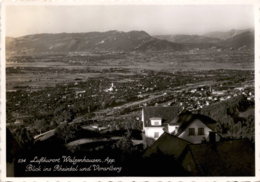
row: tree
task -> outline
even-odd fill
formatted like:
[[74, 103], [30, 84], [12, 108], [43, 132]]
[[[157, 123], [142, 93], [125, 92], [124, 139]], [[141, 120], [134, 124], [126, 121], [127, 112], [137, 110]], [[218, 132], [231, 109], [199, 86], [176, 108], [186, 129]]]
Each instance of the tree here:
[[37, 131], [41, 133], [43, 131], [47, 129], [47, 122], [46, 121], [42, 119], [43, 120], [39, 120], [37, 119], [34, 126]]
[[222, 123], [218, 122], [216, 124], [216, 132], [221, 135], [223, 133], [223, 129], [221, 124]]
[[126, 133], [126, 138], [131, 139], [132, 135], [132, 132], [128, 129]]
[[130, 130], [127, 130], [125, 134], [125, 136], [123, 136], [118, 142], [117, 140], [116, 147], [122, 151], [124, 152], [122, 153], [130, 153], [133, 149], [133, 142], [131, 140], [131, 134], [132, 134]]
[[30, 147], [33, 143], [34, 140], [31, 132], [24, 127], [19, 127], [19, 129], [18, 127], [14, 133], [15, 138], [17, 139], [20, 144], [24, 147]]
[[69, 139], [70, 139], [74, 138], [76, 133], [79, 129], [77, 125], [73, 124], [69, 124], [66, 122], [61, 124], [55, 129], [55, 134], [56, 136], [64, 141], [64, 143], [67, 143]]
[[101, 108], [104, 109], [105, 109], [106, 105], [107, 104], [103, 101], [101, 105]]
[[116, 147], [121, 150], [124, 152], [122, 153], [127, 153], [131, 152], [133, 145], [132, 141], [130, 140], [132, 139], [130, 139], [125, 136], [124, 136], [116, 143]]

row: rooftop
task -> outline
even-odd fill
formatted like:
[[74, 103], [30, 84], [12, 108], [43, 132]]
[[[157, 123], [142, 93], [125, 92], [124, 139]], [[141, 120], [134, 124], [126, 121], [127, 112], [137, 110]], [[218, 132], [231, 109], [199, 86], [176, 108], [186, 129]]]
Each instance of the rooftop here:
[[154, 117], [150, 118], [150, 120], [161, 120], [163, 118], [159, 117]]
[[188, 146], [188, 150], [185, 150], [186, 153], [190, 152], [195, 163], [198, 171], [199, 171], [200, 175], [207, 176], [249, 176], [254, 175], [255, 161], [255, 155], [254, 151], [253, 146], [247, 139], [240, 139], [242, 140], [225, 141], [221, 142], [217, 142], [214, 144], [210, 143], [196, 144], [192, 144]]
[[177, 115], [178, 117], [179, 111], [179, 107], [175, 107], [171, 106], [167, 107], [156, 106], [158, 107], [152, 106], [145, 106], [143, 107], [144, 117], [144, 122], [146, 127], [149, 127], [150, 125], [150, 119], [153, 118], [161, 118], [163, 124], [171, 122]]
[[181, 154], [187, 145], [191, 143], [187, 141], [179, 138], [173, 135], [164, 132], [155, 142], [152, 146], [145, 151], [144, 156], [145, 157], [149, 157], [154, 154], [162, 153], [166, 155], [174, 155], [175, 159], [177, 159]]
[[193, 114], [189, 111], [185, 110], [183, 111], [168, 124], [173, 125], [179, 124], [180, 126], [178, 130], [177, 136], [183, 132], [194, 120], [198, 119], [208, 126], [208, 127], [214, 131], [216, 129], [210, 124], [214, 124], [217, 122], [212, 119], [211, 118], [204, 115], [198, 114]]

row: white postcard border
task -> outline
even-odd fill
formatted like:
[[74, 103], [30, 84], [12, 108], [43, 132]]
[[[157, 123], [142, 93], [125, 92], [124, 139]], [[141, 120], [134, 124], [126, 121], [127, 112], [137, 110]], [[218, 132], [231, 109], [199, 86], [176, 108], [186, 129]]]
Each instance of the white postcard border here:
[[[113, 182], [117, 182], [125, 181], [129, 182], [136, 181], [198, 181], [202, 182], [211, 181], [260, 181], [260, 135], [260, 107], [259, 103], [260, 99], [260, 56], [259, 52], [260, 48], [260, 0], [226, 0], [228, 1], [220, 0], [187, 0], [183, 1], [179, 0], [130, 0], [126, 1], [122, 0], [85, 0], [87, 1], [79, 0], [9, 0], [5, 0], [1, 2], [1, 58], [0, 67], [1, 75], [0, 79], [1, 101], [0, 105], [1, 109], [0, 132], [1, 132], [0, 143], [0, 153], [1, 151], [0, 162], [1, 170], [0, 181], [93, 181], [97, 182], [102, 181]], [[36, 5], [112, 5], [188, 5], [186, 4], [195, 5], [200, 5], [205, 4], [210, 5], [219, 4], [217, 5], [228, 4], [232, 5], [237, 4], [254, 5], [255, 13], [255, 85], [255, 155], [255, 167], [256, 173], [255, 177], [32, 177], [28, 178], [24, 177], [6, 177], [6, 131], [6, 107], [5, 105], [6, 99], [5, 57], [5, 7], [9, 5], [11, 6]]]

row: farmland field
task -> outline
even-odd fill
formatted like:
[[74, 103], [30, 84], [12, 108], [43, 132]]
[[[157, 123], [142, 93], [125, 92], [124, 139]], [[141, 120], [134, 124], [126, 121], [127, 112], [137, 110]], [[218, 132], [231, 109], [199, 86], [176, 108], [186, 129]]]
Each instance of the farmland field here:
[[[22, 61], [18, 58], [12, 58], [11, 61], [7, 61], [6, 68], [11, 70], [9, 73], [7, 70], [7, 76], [6, 80], [7, 86], [7, 90], [11, 90], [16, 89], [13, 87], [23, 87], [30, 86], [39, 87], [54, 86], [57, 84], [66, 84], [70, 82], [74, 82], [76, 80], [86, 80], [90, 77], [97, 77], [104, 76], [108, 78], [111, 78], [119, 76], [132, 76], [139, 73], [143, 70], [148, 70], [169, 72], [170, 73], [178, 71], [198, 71], [222, 69], [231, 70], [254, 70], [254, 61], [253, 54], [246, 52], [247, 53], [227, 52], [219, 53], [210, 51], [209, 53], [198, 53], [194, 54], [186, 53], [180, 54], [176, 53], [174, 54], [170, 53], [150, 54], [143, 53], [140, 55], [133, 55], [131, 54], [127, 55], [125, 59], [113, 59], [90, 61], [86, 61], [84, 56], [81, 61], [78, 55], [73, 61], [73, 56], [65, 59], [65, 61], [59, 60], [55, 60], [55, 56], [48, 57], [42, 55], [42, 60], [38, 56], [36, 60], [30, 59], [28, 62], [26, 59]], [[121, 82], [130, 81], [127, 77], [122, 80], [117, 80]], [[54, 61], [43, 61], [47, 58]]]

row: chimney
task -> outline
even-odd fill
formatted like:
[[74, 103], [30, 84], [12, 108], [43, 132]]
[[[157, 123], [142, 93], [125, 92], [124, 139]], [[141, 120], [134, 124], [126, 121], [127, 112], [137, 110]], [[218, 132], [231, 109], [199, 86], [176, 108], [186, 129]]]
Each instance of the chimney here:
[[216, 132], [212, 131], [210, 131], [209, 134], [209, 142], [213, 144], [216, 142]]

